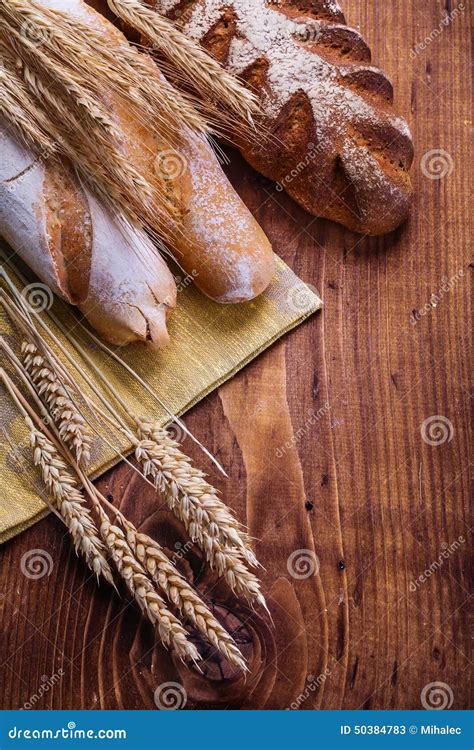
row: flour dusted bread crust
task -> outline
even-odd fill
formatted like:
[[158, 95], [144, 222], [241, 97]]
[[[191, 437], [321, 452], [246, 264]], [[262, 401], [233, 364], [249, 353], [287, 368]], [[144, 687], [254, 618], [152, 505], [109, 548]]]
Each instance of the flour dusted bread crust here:
[[[134, 115], [127, 104], [113, 91], [103, 93], [109, 114], [114, 120], [123, 136], [118, 144], [133, 166], [161, 191], [166, 194], [178, 231], [172, 233], [172, 249], [177, 262], [194, 278], [196, 285], [206, 294], [220, 303], [235, 303], [252, 299], [264, 290], [272, 278], [274, 267], [274, 258], [270, 243], [260, 227], [227, 180], [211, 148], [204, 140], [189, 131], [182, 134], [182, 142], [175, 147], [160, 139], [144, 118]], [[97, 11], [80, 0], [40, 0], [41, 4], [68, 14], [85, 24], [101, 32], [109, 44], [122, 45], [126, 40], [122, 33]], [[150, 58], [143, 56], [143, 60], [149, 65], [150, 75], [161, 76], [160, 71]]]
[[158, 348], [168, 343], [166, 320], [176, 301], [176, 286], [168, 268], [144, 233], [122, 224], [91, 195], [80, 187], [67, 164], [40, 160], [14, 140], [5, 126], [0, 124], [0, 234], [50, 289], [68, 302], [77, 306], [96, 330], [109, 342], [119, 345], [141, 340], [152, 348]]
[[406, 219], [411, 201], [411, 185], [408, 172], [413, 156], [411, 137], [406, 122], [394, 113], [392, 86], [382, 71], [370, 65], [370, 50], [358, 32], [348, 27], [336, 0], [279, 0], [273, 3], [262, 0], [153, 0], [154, 7], [174, 21], [187, 36], [199, 42], [229, 70], [244, 79], [260, 96], [271, 136], [255, 147], [235, 137], [245, 158], [258, 170], [275, 181], [312, 214], [332, 219], [356, 231], [371, 234], [381, 234], [392, 230]]

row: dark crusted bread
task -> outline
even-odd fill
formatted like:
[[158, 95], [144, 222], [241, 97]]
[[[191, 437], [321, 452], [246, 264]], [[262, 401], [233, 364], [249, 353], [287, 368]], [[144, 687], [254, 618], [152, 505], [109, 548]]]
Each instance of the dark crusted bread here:
[[406, 121], [394, 113], [392, 85], [382, 71], [370, 65], [370, 50], [358, 32], [346, 26], [345, 18], [335, 0], [278, 0], [272, 3], [261, 0], [152, 0], [156, 9], [170, 18], [190, 37], [198, 41], [229, 70], [242, 77], [260, 96], [267, 119], [270, 136], [257, 146], [241, 142], [237, 132], [235, 137], [247, 161], [267, 177], [274, 180], [311, 214], [332, 219], [358, 232], [379, 235], [391, 231], [406, 219], [410, 206], [412, 190], [408, 171], [414, 155], [411, 138]]

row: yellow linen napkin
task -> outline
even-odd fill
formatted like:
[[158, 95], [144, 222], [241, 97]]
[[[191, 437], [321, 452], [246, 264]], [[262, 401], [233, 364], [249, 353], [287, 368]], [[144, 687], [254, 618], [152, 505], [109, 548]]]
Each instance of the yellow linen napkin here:
[[[172, 343], [160, 352], [149, 352], [139, 343], [120, 349], [120, 355], [154, 390], [173, 413], [180, 415], [239, 370], [277, 339], [300, 323], [321, 306], [321, 300], [277, 257], [275, 277], [266, 292], [253, 302], [237, 305], [220, 305], [203, 296], [192, 284], [178, 294], [178, 308], [168, 323]], [[33, 464], [24, 422], [4, 388], [0, 387], [0, 543], [14, 536], [44, 516], [48, 511], [44, 502], [44, 487]], [[168, 415], [133, 380], [120, 365], [93, 345], [87, 334], [78, 327], [74, 314], [66, 304], [56, 299], [52, 311], [68, 329], [72, 329], [95, 363], [106, 373], [110, 383], [134, 413], [155, 416], [163, 425], [169, 421]], [[121, 459], [98, 439], [93, 446], [91, 474], [95, 478]], [[20, 339], [5, 316], [0, 313], [0, 330], [18, 354]], [[123, 455], [131, 450], [131, 444], [122, 436], [113, 440]], [[50, 320], [46, 318], [59, 340], [73, 353], [67, 340]], [[96, 383], [101, 383], [90, 368], [84, 367]], [[12, 271], [5, 266], [10, 276]]]

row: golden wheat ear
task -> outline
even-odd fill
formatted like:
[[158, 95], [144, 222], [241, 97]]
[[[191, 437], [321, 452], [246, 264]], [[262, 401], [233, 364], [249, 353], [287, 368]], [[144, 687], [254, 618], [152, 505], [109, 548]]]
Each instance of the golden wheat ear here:
[[172, 73], [174, 79], [196, 92], [202, 102], [211, 105], [206, 114], [219, 122], [219, 108], [223, 108], [234, 114], [234, 127], [236, 117], [251, 124], [254, 117], [260, 111], [257, 99], [238, 79], [224, 70], [220, 64], [196, 43], [188, 38], [167, 19], [140, 0], [106, 0], [110, 10], [124, 22], [138, 32], [151, 49], [159, 52], [166, 60], [166, 66]]
[[[132, 224], [144, 226], [168, 239], [180, 228], [175, 225], [175, 214], [166, 193], [166, 189], [159, 181], [146, 178], [123, 156], [118, 133], [105, 105], [104, 92], [113, 92], [139, 121], [144, 120], [159, 139], [172, 145], [181, 142], [183, 131], [207, 134], [212, 130], [194, 105], [192, 97], [178, 91], [162, 76], [150, 74], [150, 60], [126, 42], [102, 36], [64, 13], [43, 7], [30, 0], [0, 0], [0, 115], [16, 139], [45, 159], [57, 155], [67, 158], [77, 170], [82, 183], [93, 189], [97, 197], [115, 213], [127, 217]], [[40, 36], [41, 44], [37, 44], [24, 29], [32, 29]]]

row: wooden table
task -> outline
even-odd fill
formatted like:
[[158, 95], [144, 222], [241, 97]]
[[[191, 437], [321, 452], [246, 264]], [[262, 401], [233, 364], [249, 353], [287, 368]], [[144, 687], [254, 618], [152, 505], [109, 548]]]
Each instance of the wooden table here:
[[[49, 517], [2, 548], [0, 575], [0, 707], [17, 708], [29, 702], [38, 708], [155, 708], [154, 690], [169, 680], [185, 685], [188, 707], [315, 708], [420, 708], [434, 698], [428, 685], [434, 681], [453, 708], [468, 707], [467, 557], [468, 553], [469, 408], [472, 402], [470, 349], [468, 207], [471, 162], [469, 156], [469, 10], [458, 10], [446, 26], [440, 21], [455, 4], [428, 0], [405, 3], [353, 0], [347, 7], [350, 23], [360, 26], [373, 49], [374, 59], [393, 77], [399, 109], [411, 120], [417, 152], [412, 173], [417, 192], [410, 222], [391, 236], [373, 239], [357, 236], [331, 223], [312, 218], [234, 155], [229, 170], [232, 180], [271, 238], [275, 249], [301, 277], [316, 287], [324, 300], [324, 310], [276, 345], [189, 413], [185, 422], [228, 468], [230, 479], [217, 484], [255, 537], [258, 556], [267, 570], [261, 575], [275, 624], [237, 604], [221, 587], [213, 589], [214, 604], [252, 660], [252, 671], [245, 684], [209, 651], [204, 676], [174, 665], [132, 606], [105, 587], [98, 589], [74, 554], [60, 524]], [[175, 545], [186, 537], [125, 465], [98, 483], [144, 528], [157, 534], [202, 586], [206, 586], [195, 551]], [[25, 579], [20, 570], [21, 555], [31, 548], [48, 549], [57, 563], [52, 574], [38, 582]], [[425, 177], [421, 164], [433, 165], [431, 151], [437, 149], [444, 178]], [[188, 439], [184, 448], [202, 464], [203, 460]], [[414, 57], [409, 50], [428, 39]]]

